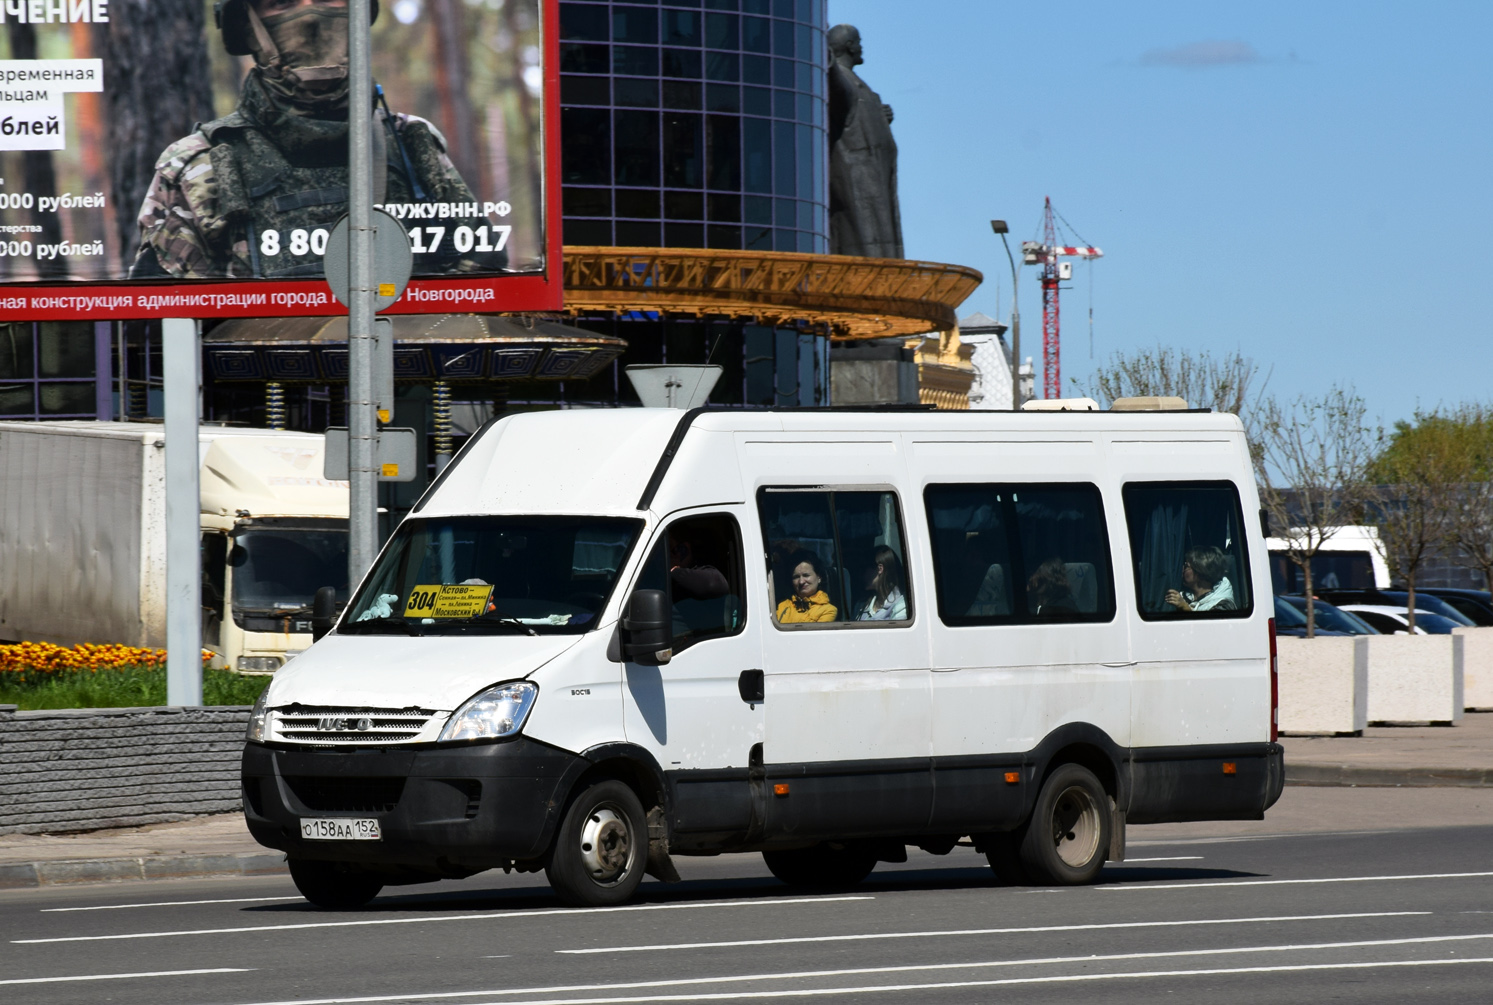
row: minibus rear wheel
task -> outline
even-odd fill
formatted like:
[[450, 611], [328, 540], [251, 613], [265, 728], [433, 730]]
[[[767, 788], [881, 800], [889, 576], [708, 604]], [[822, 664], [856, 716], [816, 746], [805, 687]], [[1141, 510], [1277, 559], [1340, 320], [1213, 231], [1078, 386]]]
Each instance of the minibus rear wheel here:
[[836, 847], [829, 843], [822, 843], [808, 848], [762, 852], [764, 861], [775, 877], [791, 886], [822, 890], [844, 889], [859, 884], [873, 871], [877, 860], [873, 852], [853, 845]]
[[1034, 881], [1065, 885], [1087, 884], [1096, 878], [1106, 859], [1110, 841], [1110, 801], [1105, 789], [1093, 773], [1081, 765], [1069, 763], [1058, 766], [1043, 784], [1019, 848], [1019, 857], [1026, 871]]
[[380, 893], [384, 884], [382, 880], [354, 864], [290, 858], [287, 863], [294, 884], [303, 897], [315, 906], [331, 910], [350, 910], [363, 907]]
[[561, 825], [546, 873], [548, 880], [562, 902], [572, 906], [608, 906], [624, 903], [634, 894], [643, 879], [648, 851], [648, 821], [636, 793], [622, 781], [608, 780], [589, 786], [572, 802]]

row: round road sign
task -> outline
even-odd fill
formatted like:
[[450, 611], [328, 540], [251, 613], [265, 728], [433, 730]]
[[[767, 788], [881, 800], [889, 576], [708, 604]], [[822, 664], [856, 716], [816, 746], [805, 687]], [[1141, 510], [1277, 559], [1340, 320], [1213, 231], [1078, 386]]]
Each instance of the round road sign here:
[[[404, 292], [412, 273], [413, 257], [407, 232], [399, 221], [382, 210], [374, 209], [371, 216], [374, 227], [372, 284], [375, 291], [374, 312], [382, 311], [393, 305]], [[333, 228], [328, 238], [324, 260], [324, 277], [334, 297], [344, 305], [349, 305], [350, 269], [349, 234], [350, 230], [348, 218], [345, 214]]]

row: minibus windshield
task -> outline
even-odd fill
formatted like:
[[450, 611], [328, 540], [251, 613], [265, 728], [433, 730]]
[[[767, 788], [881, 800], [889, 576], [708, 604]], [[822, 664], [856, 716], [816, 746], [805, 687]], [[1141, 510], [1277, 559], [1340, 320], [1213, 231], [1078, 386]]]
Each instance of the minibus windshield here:
[[642, 526], [641, 521], [592, 517], [507, 517], [474, 516], [405, 520], [349, 608], [338, 631], [355, 634], [577, 634], [593, 629]]

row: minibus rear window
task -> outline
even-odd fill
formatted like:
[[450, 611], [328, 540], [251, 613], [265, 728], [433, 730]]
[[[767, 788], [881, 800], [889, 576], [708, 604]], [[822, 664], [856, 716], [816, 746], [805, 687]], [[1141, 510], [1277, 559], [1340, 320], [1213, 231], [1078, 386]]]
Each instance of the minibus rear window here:
[[1142, 619], [1150, 620], [1250, 617], [1253, 607], [1244, 525], [1237, 487], [1232, 482], [1135, 482], [1125, 485], [1123, 495], [1135, 575], [1137, 601]]
[[643, 526], [639, 520], [586, 517], [509, 517], [471, 516], [405, 520], [350, 606], [339, 631], [353, 633], [392, 634], [576, 634], [592, 629]]
[[932, 541], [940, 620], [951, 626], [998, 624], [1111, 621], [1116, 609], [1109, 546], [1100, 490], [1090, 484], [959, 484], [930, 486], [924, 491]]

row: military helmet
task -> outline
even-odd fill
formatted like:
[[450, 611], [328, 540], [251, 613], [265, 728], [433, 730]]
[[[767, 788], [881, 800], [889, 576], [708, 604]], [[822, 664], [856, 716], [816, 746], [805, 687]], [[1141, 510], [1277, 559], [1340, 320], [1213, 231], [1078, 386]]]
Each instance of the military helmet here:
[[[215, 0], [214, 11], [216, 25], [220, 29], [227, 52], [235, 56], [253, 55], [252, 42], [252, 32], [249, 25], [248, 14], [250, 9], [249, 0]], [[370, 24], [376, 21], [379, 14], [379, 0], [371, 0], [370, 15]]]

